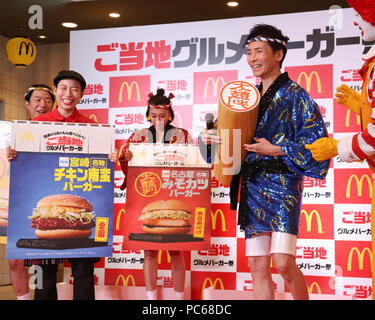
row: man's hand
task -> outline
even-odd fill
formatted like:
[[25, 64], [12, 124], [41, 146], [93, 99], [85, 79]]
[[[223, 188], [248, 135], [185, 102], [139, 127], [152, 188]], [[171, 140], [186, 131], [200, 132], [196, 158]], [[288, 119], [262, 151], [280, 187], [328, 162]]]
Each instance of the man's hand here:
[[9, 162], [10, 161], [11, 161], [16, 158], [17, 154], [17, 152], [14, 148], [13, 150], [9, 145], [6, 149], [6, 156]]
[[277, 146], [270, 143], [267, 139], [263, 138], [254, 138], [252, 139], [256, 142], [252, 144], [244, 144], [244, 149], [250, 152], [254, 152], [258, 154], [270, 156], [284, 156], [285, 154], [281, 149], [281, 148]]
[[348, 86], [344, 84], [343, 84], [339, 87], [336, 88], [337, 92], [335, 95], [337, 99], [335, 99], [336, 102], [345, 106], [356, 114], [360, 114], [360, 101], [361, 97], [359, 93]]
[[217, 134], [216, 135], [217, 131], [216, 129], [212, 129], [208, 130], [206, 128], [202, 130], [201, 136], [201, 140], [204, 144], [209, 145], [213, 143], [221, 143], [221, 136], [220, 138]]
[[321, 162], [332, 158], [338, 155], [338, 140], [337, 140], [330, 138], [324, 137], [315, 141], [314, 143], [305, 145], [305, 148], [310, 150], [314, 159], [319, 162]]

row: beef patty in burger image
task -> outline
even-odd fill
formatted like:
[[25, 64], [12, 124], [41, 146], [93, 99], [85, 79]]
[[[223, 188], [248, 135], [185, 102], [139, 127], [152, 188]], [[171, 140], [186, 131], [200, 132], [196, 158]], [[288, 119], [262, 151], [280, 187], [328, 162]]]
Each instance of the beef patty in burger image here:
[[45, 239], [63, 239], [86, 238], [90, 237], [92, 230], [95, 226], [95, 215], [92, 206], [88, 200], [78, 196], [67, 194], [59, 194], [55, 195], [50, 195], [43, 198], [38, 202], [36, 208], [34, 208], [31, 218], [31, 227], [35, 228], [35, 234], [38, 238]]
[[147, 233], [158, 234], [185, 234], [189, 232], [191, 228], [189, 220], [191, 216], [191, 209], [188, 204], [177, 200], [166, 200], [168, 201], [159, 200], [151, 203], [145, 206], [139, 219], [144, 221], [142, 229]]

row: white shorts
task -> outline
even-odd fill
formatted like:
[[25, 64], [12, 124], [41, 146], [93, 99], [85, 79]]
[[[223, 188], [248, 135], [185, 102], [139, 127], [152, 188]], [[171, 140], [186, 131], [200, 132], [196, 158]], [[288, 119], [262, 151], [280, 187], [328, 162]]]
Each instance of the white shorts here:
[[297, 237], [296, 235], [280, 232], [268, 232], [264, 233], [252, 238], [246, 239], [246, 256], [266, 256], [270, 255], [274, 253], [280, 253], [289, 254], [295, 256], [296, 254], [296, 247]]

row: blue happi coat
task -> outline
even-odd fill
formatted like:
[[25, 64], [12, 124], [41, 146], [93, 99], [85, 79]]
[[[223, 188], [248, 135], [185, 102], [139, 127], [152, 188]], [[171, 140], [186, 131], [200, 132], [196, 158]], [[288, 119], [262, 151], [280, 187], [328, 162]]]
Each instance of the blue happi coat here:
[[282, 73], [274, 82], [260, 100], [257, 126], [255, 136], [259, 138], [265, 138], [273, 144], [279, 146], [286, 156], [276, 157], [265, 156], [253, 153], [247, 155], [241, 170], [242, 181], [241, 186], [241, 198], [239, 212], [239, 223], [245, 232], [245, 237], [250, 238], [262, 232], [276, 231], [290, 233], [298, 236], [303, 187], [303, 175], [319, 179], [324, 179], [328, 171], [330, 160], [320, 163], [314, 160], [310, 151], [305, 148], [304, 144], [309, 144], [322, 137], [327, 137], [327, 131], [317, 104], [311, 98], [303, 88], [289, 78], [287, 73]]

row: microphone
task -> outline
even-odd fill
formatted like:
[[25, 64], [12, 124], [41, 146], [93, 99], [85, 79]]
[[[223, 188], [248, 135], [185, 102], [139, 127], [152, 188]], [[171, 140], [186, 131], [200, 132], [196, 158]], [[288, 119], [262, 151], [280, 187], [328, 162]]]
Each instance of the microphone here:
[[213, 129], [214, 127], [214, 115], [211, 113], [207, 113], [205, 116], [206, 126], [207, 130]]

